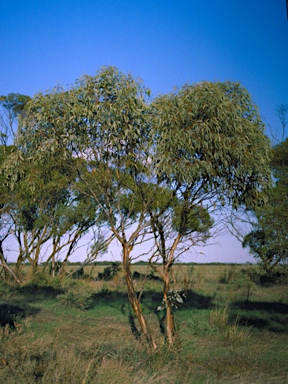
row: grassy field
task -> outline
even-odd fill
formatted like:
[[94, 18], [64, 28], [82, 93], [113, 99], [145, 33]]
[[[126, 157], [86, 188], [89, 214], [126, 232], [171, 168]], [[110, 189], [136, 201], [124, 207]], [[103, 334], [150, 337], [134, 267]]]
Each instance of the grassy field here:
[[76, 280], [57, 277], [53, 279], [42, 274], [31, 280], [29, 267], [25, 267], [23, 272], [26, 280], [20, 290], [0, 283], [0, 320], [2, 326], [0, 330], [0, 382], [9, 384], [58, 383], [68, 384], [109, 383], [171, 383], [175, 384], [194, 383], [246, 383], [288, 383], [288, 294], [287, 285], [257, 285], [243, 271], [255, 266], [217, 265], [178, 265], [173, 267], [173, 289], [184, 289], [188, 295], [182, 307], [174, 311], [178, 334], [175, 346], [170, 350], [164, 341], [161, 329], [164, 313], [156, 311], [161, 302], [161, 281], [144, 265], [133, 266], [133, 271], [153, 277], [143, 283], [142, 279], [134, 280], [138, 291], [143, 289], [142, 306], [158, 344], [158, 350], [151, 354], [135, 328], [135, 319], [130, 309], [121, 272], [110, 281], [97, 281], [98, 272], [103, 272], [105, 266], [85, 267], [85, 280]]

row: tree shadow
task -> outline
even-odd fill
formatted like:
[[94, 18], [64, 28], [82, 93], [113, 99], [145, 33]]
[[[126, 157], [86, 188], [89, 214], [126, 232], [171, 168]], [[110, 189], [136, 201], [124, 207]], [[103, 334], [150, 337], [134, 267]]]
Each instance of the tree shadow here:
[[211, 308], [212, 302], [214, 298], [214, 297], [195, 292], [196, 291], [187, 291], [186, 298], [181, 308], [186, 309], [201, 309], [206, 310], [210, 308]]
[[[212, 303], [213, 297], [201, 294], [191, 290], [190, 290], [185, 293], [186, 298], [184, 300], [183, 304], [179, 305], [177, 310], [188, 309], [201, 309], [205, 310], [210, 308]], [[162, 304], [163, 295], [162, 292], [148, 291], [142, 295], [142, 300], [143, 306], [147, 307], [150, 312], [157, 312], [157, 308]]]
[[15, 323], [28, 316], [34, 315], [38, 313], [39, 309], [27, 305], [5, 304], [0, 304], [0, 326], [3, 327], [7, 325], [8, 325], [12, 328], [15, 328]]
[[28, 298], [30, 295], [30, 298], [37, 298], [38, 301], [41, 296], [55, 298], [56, 296], [65, 292], [65, 290], [60, 288], [55, 288], [51, 286], [40, 286], [36, 284], [29, 284], [18, 288], [18, 292], [22, 295], [26, 296]]
[[[143, 296], [143, 301], [142, 299], [144, 309], [146, 307], [149, 311], [154, 313], [158, 319], [159, 327], [161, 334], [166, 335], [165, 326], [166, 312], [160, 311], [157, 308], [162, 304], [162, 300], [163, 296], [161, 292], [160, 293], [152, 291], [150, 292], [146, 292]], [[187, 310], [188, 309], [206, 310], [210, 308], [212, 303], [213, 297], [211, 296], [203, 295], [199, 293], [190, 290], [185, 293], [186, 297], [182, 305], [178, 307], [175, 311]]]
[[247, 326], [252, 326], [259, 329], [266, 329], [273, 332], [284, 332], [288, 331], [288, 305], [283, 303], [275, 302], [252, 302], [236, 302], [232, 304], [230, 308], [230, 312], [231, 316], [239, 322], [239, 324]]
[[130, 311], [128, 318], [129, 319], [129, 323], [132, 334], [135, 338], [137, 340], [139, 340], [141, 335], [141, 333], [138, 329], [135, 322], [135, 318], [136, 318], [134, 314]]
[[107, 290], [93, 294], [93, 308], [104, 305], [109, 304], [109, 307], [111, 307], [117, 311], [121, 312], [127, 319], [132, 333], [136, 340], [140, 340], [141, 333], [137, 327], [136, 322], [136, 317], [132, 311], [131, 307], [130, 307], [127, 293], [123, 292], [116, 292]]

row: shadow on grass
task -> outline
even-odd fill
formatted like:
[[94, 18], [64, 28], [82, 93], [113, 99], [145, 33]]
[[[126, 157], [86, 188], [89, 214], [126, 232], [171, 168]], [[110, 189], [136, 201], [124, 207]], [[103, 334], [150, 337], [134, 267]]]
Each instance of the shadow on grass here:
[[[93, 295], [93, 308], [101, 305], [106, 304], [115, 308], [119, 308], [125, 316], [126, 308], [129, 308], [128, 295], [124, 292], [103, 291]], [[185, 302], [180, 306], [178, 310], [185, 309], [210, 309], [213, 297], [205, 295], [191, 291], [187, 291]], [[145, 291], [141, 296], [141, 304], [143, 308], [144, 313], [155, 313], [158, 307], [162, 304], [162, 300], [163, 296], [161, 292], [149, 291]]]
[[0, 326], [2, 327], [8, 324], [10, 326], [15, 329], [15, 323], [21, 321], [21, 319], [23, 319], [27, 316], [34, 315], [39, 312], [39, 309], [34, 308], [28, 305], [0, 304]]
[[[136, 324], [137, 324], [136, 318], [129, 304], [127, 293], [123, 292], [103, 291], [93, 295], [93, 308], [102, 307], [103, 305], [107, 305], [119, 311], [128, 318], [128, 321], [133, 335], [138, 339], [140, 334]], [[141, 304], [144, 315], [153, 313], [157, 317], [161, 333], [165, 335], [165, 326], [164, 328], [165, 315], [165, 311], [158, 311], [157, 309], [162, 303], [163, 296], [161, 292], [149, 291], [145, 291], [141, 296]], [[210, 308], [213, 298], [209, 296], [206, 296], [192, 291], [188, 291], [184, 302], [177, 310], [201, 309], [206, 310]]]
[[190, 309], [201, 309], [206, 310], [210, 308], [212, 303], [213, 297], [192, 291], [188, 291], [186, 300], [185, 300], [183, 306], [182, 304], [181, 308]]
[[12, 290], [10, 289], [11, 296], [3, 296], [1, 299], [2, 303], [0, 305], [0, 327], [3, 327], [8, 324], [11, 328], [15, 328], [15, 323], [17, 323], [23, 319], [28, 316], [35, 316], [41, 310], [38, 308], [36, 308], [29, 303], [39, 302], [46, 299], [51, 297], [55, 298], [63, 290], [56, 289], [50, 286], [44, 287], [40, 287], [35, 284], [29, 284], [24, 286], [16, 288]]
[[51, 286], [40, 286], [36, 284], [30, 284], [28, 285], [22, 286], [22, 287], [18, 289], [18, 291], [21, 295], [28, 296], [34, 296], [38, 299], [42, 296], [48, 298], [46, 297], [51, 297], [51, 298], [55, 297], [59, 294], [64, 293], [64, 289], [56, 288], [55, 288]]
[[231, 313], [232, 317], [237, 318], [240, 324], [245, 325], [252, 326], [259, 329], [266, 329], [273, 332], [284, 332], [288, 331], [288, 305], [283, 303], [275, 302], [255, 302], [238, 302], [234, 303], [231, 307]]

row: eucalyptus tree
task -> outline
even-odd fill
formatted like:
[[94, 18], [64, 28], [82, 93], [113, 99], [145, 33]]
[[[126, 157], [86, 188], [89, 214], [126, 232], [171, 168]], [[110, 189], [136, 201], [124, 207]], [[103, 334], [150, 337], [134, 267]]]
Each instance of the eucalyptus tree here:
[[7, 197], [10, 203], [9, 215], [13, 223], [13, 234], [18, 244], [19, 253], [16, 264], [16, 272], [18, 276], [22, 265], [27, 260], [31, 265], [34, 274], [37, 270], [40, 262], [54, 260], [60, 252], [68, 248], [66, 258], [71, 254], [79, 239], [95, 222], [94, 211], [91, 210], [91, 204], [86, 204], [74, 194], [72, 185], [75, 180], [75, 173], [64, 159], [57, 155], [54, 160], [38, 165], [23, 153], [17, 167], [13, 163], [17, 152], [13, 152], [7, 159], [5, 163], [6, 171], [9, 177], [6, 182], [10, 189]]
[[175, 331], [172, 310], [175, 299], [181, 302], [179, 296], [169, 293], [171, 267], [180, 254], [187, 251], [199, 241], [205, 242], [209, 235], [209, 228], [218, 223], [217, 216], [226, 206], [235, 209], [241, 206], [250, 207], [264, 202], [265, 198], [264, 192], [270, 186], [270, 173], [269, 162], [270, 150], [268, 138], [264, 134], [264, 126], [259, 116], [257, 108], [253, 103], [247, 91], [240, 84], [231, 82], [217, 83], [204, 82], [196, 85], [187, 85], [174, 93], [158, 97], [153, 104], [155, 110], [153, 115], [154, 151], [152, 166], [159, 186], [170, 191], [170, 199], [151, 215], [157, 253], [162, 259], [162, 271], [160, 271], [164, 284], [163, 292], [164, 306], [166, 310], [166, 330], [168, 342], [172, 344]]
[[0, 265], [4, 270], [4, 276], [7, 281], [11, 276], [20, 285], [20, 281], [17, 277], [12, 269], [10, 268], [5, 250], [5, 243], [8, 238], [12, 236], [14, 229], [14, 223], [12, 219], [10, 214], [13, 204], [5, 178], [3, 172], [1, 172], [1, 168], [3, 164], [13, 149], [13, 146], [0, 145], [0, 149]]
[[10, 144], [14, 143], [13, 142], [16, 134], [17, 128], [17, 121], [20, 115], [24, 113], [25, 106], [31, 97], [17, 93], [10, 93], [4, 96], [0, 96], [0, 142], [2, 145], [6, 145], [10, 138], [11, 140]]
[[5, 241], [14, 233], [14, 223], [10, 213], [11, 213], [12, 205], [11, 193], [10, 193], [4, 176], [1, 170], [1, 168], [6, 159], [13, 150], [15, 148], [12, 146], [17, 129], [17, 121], [20, 115], [24, 113], [24, 109], [27, 102], [28, 102], [31, 97], [17, 93], [10, 93], [10, 94], [0, 96], [0, 200], [0, 254], [1, 264], [5, 270], [5, 277], [12, 276], [17, 283], [21, 283], [7, 263], [7, 257], [3, 254], [5, 253], [4, 246]]
[[36, 95], [26, 108], [26, 114], [22, 120], [17, 143], [19, 147], [18, 158], [14, 157], [15, 165], [23, 154], [38, 166], [57, 160], [59, 151], [65, 160], [72, 161], [76, 177], [73, 187], [82, 198], [92, 202], [95, 216], [100, 224], [106, 226], [121, 245], [123, 269], [130, 303], [138, 320], [143, 333], [150, 346], [154, 349], [156, 345], [142, 310], [133, 282], [131, 270], [132, 252], [136, 246], [148, 233], [150, 221], [148, 206], [154, 198], [145, 196], [149, 177], [147, 165], [150, 160], [149, 148], [151, 144], [149, 133], [150, 127], [149, 110], [146, 100], [148, 91], [130, 76], [125, 75], [114, 68], [103, 68], [95, 77], [85, 76], [68, 90], [58, 89], [44, 95]]
[[236, 209], [240, 205], [250, 206], [261, 202], [263, 192], [270, 182], [269, 168], [267, 164], [269, 156], [269, 143], [263, 132], [263, 125], [247, 91], [236, 83], [205, 83], [184, 87], [175, 93], [158, 97], [151, 105], [149, 98], [149, 91], [138, 81], [114, 68], [103, 68], [95, 77], [85, 76], [69, 90], [57, 89], [45, 95], [39, 94], [27, 105], [26, 114], [22, 120], [18, 143], [20, 151], [10, 160], [17, 165], [24, 155], [38, 166], [54, 160], [59, 151], [64, 161], [71, 161], [76, 175], [73, 187], [79, 195], [91, 202], [98, 222], [107, 227], [121, 246], [123, 267], [129, 300], [148, 344], [155, 350], [156, 344], [142, 311], [140, 300], [135, 289], [131, 272], [131, 261], [140, 254], [142, 247], [136, 247], [152, 235], [155, 241], [154, 253], [150, 255], [151, 263], [156, 268], [154, 261], [159, 256], [162, 260], [163, 293], [167, 324], [166, 329], [168, 342], [172, 344], [175, 330], [172, 311], [173, 301], [169, 295], [171, 267], [176, 259], [199, 241], [203, 242], [209, 237], [209, 230], [217, 214], [226, 204]]
[[[19, 251], [16, 264], [16, 273], [18, 276], [23, 262], [27, 261], [31, 264], [34, 274], [37, 270], [39, 263], [43, 261], [53, 261], [61, 254], [67, 261], [83, 236], [95, 223], [95, 213], [90, 201], [81, 198], [73, 186], [77, 184], [75, 166], [76, 160], [69, 156], [63, 146], [51, 149], [55, 136], [63, 134], [63, 129], [49, 130], [49, 122], [44, 126], [38, 125], [33, 116], [37, 115], [39, 104], [42, 100], [39, 94], [25, 108], [25, 113], [21, 114], [19, 130], [14, 149], [4, 162], [3, 167], [9, 192], [6, 197], [10, 202], [10, 209], [9, 214], [14, 225], [13, 233], [18, 245]], [[47, 94], [44, 98], [47, 105], [51, 100]], [[50, 108], [55, 109], [55, 105], [49, 104]]]
[[146, 99], [149, 92], [138, 82], [129, 75], [125, 75], [114, 68], [108, 67], [99, 72], [97, 76], [93, 77], [86, 76], [71, 95], [75, 98], [71, 103], [76, 106], [75, 113], [76, 130], [73, 135], [78, 137], [73, 142], [73, 153], [79, 160], [86, 161], [86, 172], [79, 172], [79, 178], [82, 182], [82, 192], [95, 201], [99, 207], [100, 215], [109, 227], [122, 249], [122, 262], [129, 300], [144, 336], [152, 349], [156, 349], [156, 344], [152, 336], [151, 331], [142, 311], [140, 300], [134, 286], [131, 270], [131, 263], [135, 255], [135, 247], [141, 242], [146, 240], [150, 225], [149, 208], [153, 201], [153, 196], [148, 196], [150, 177], [147, 165], [150, 160], [150, 148], [151, 144], [149, 110]]
[[255, 207], [254, 211], [256, 220], [252, 225], [252, 231], [244, 237], [242, 245], [249, 248], [251, 252], [259, 261], [266, 273], [273, 274], [275, 267], [281, 264], [287, 264], [288, 258], [288, 213], [288, 139], [287, 139], [273, 147], [273, 156], [271, 162], [271, 166], [273, 170], [274, 180], [274, 184], [268, 195], [269, 199], [266, 207]]

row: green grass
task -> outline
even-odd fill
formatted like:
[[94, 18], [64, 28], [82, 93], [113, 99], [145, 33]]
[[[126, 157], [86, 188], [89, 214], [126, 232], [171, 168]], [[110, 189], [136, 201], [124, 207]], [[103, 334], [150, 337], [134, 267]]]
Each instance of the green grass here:
[[[158, 345], [157, 351], [151, 354], [147, 349], [144, 340], [135, 337], [136, 321], [128, 303], [127, 296], [121, 275], [110, 282], [96, 281], [92, 278], [82, 281], [63, 279], [49, 279], [39, 285], [28, 283], [19, 290], [10, 288], [3, 283], [0, 288], [0, 318], [2, 325], [0, 329], [0, 382], [5, 384], [62, 383], [106, 383], [144, 383], [198, 384], [227, 383], [243, 384], [250, 383], [288, 383], [287, 357], [288, 353], [288, 307], [287, 286], [281, 285], [265, 287], [257, 286], [247, 302], [243, 291], [246, 283], [236, 279], [241, 266], [210, 265], [204, 266], [182, 266], [174, 268], [174, 289], [180, 289], [190, 280], [190, 288], [183, 306], [175, 311], [175, 320], [178, 333], [174, 348], [170, 348], [165, 344], [161, 330], [164, 313], [155, 311], [162, 301], [160, 281], [148, 281], [141, 300], [143, 309]], [[147, 266], [133, 266], [140, 273], [145, 273]], [[142, 288], [142, 281], [135, 281], [138, 289]], [[97, 276], [96, 267], [93, 272]]]

